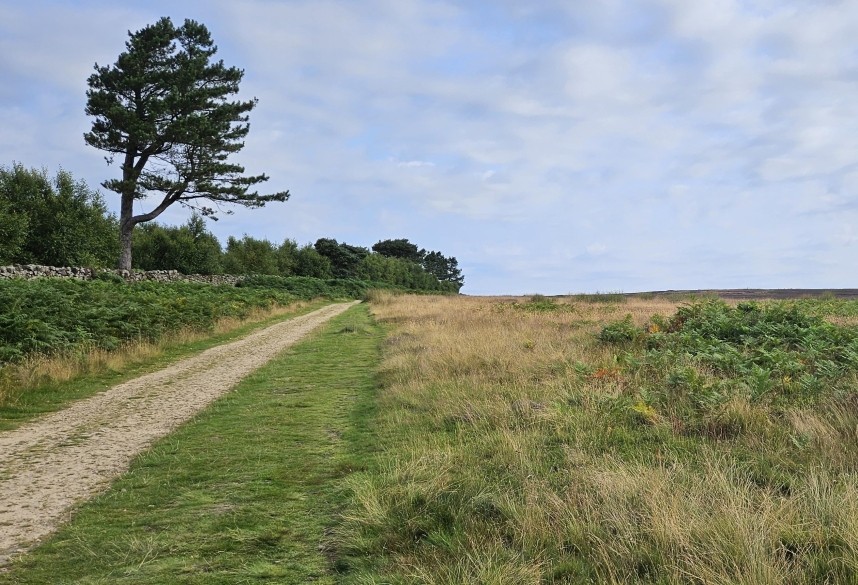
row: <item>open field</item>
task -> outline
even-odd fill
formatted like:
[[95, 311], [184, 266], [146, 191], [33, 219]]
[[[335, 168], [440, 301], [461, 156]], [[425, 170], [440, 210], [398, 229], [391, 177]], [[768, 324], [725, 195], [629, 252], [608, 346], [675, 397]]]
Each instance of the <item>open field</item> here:
[[109, 493], [84, 506], [61, 533], [19, 561], [0, 583], [42, 583], [50, 566], [55, 582], [440, 584], [777, 584], [858, 583], [858, 302], [830, 297], [759, 303], [618, 295], [512, 298], [398, 296], [381, 291], [371, 295], [372, 322], [364, 305], [350, 310], [322, 334], [273, 361], [200, 417], [141, 457]]
[[[371, 559], [356, 570], [355, 583], [698, 583], [797, 584], [858, 582], [858, 425], [854, 332], [779, 305], [772, 311], [712, 304], [673, 319], [677, 306], [669, 301], [631, 299], [616, 303], [558, 299], [417, 298], [381, 296], [372, 307], [377, 318], [391, 328], [383, 363], [378, 426], [383, 448], [377, 471], [353, 480], [355, 498], [339, 537], [356, 558]], [[839, 306], [840, 313], [854, 312], [855, 304]]]

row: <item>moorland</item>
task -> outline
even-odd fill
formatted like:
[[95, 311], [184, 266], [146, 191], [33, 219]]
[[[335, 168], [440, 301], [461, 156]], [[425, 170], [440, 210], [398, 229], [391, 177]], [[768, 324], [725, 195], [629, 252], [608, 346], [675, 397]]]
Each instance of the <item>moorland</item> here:
[[[726, 301], [709, 296], [618, 295], [490, 297], [406, 295], [380, 289], [302, 345], [274, 360], [196, 421], [144, 454], [109, 492], [81, 508], [66, 529], [13, 565], [14, 582], [39, 582], [41, 566], [55, 567], [70, 582], [225, 583], [250, 574], [259, 582], [394, 583], [853, 583], [858, 575], [858, 415], [855, 390], [858, 367], [858, 302], [828, 296], [783, 301]], [[53, 382], [52, 395], [74, 382]]]

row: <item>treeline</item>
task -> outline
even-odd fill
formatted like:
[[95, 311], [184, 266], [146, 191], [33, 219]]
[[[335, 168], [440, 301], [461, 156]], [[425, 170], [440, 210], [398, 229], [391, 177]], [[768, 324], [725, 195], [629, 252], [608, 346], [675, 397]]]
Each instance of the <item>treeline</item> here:
[[109, 267], [114, 265], [119, 254], [118, 225], [116, 218], [110, 214], [100, 194], [92, 190], [82, 181], [75, 181], [69, 172], [61, 170], [51, 179], [44, 170], [26, 170], [18, 163], [9, 168], [0, 167], [0, 265], [17, 264], [39, 264], [61, 266]]
[[[281, 276], [302, 276], [323, 279], [353, 279], [386, 283], [409, 289], [450, 292], [457, 292], [465, 281], [455, 257], [447, 258], [439, 252], [420, 250], [406, 239], [379, 241], [371, 250], [326, 237], [302, 246], [289, 238], [278, 244], [246, 235], [241, 238], [229, 237], [224, 250], [214, 235], [207, 231], [203, 219], [195, 214], [183, 226], [173, 227], [152, 223], [137, 227], [134, 237], [134, 266], [144, 270], [176, 269], [184, 273], [215, 274], [251, 274]], [[399, 253], [402, 246], [414, 251], [406, 257]]]
[[[455, 257], [447, 257], [439, 252], [420, 249], [406, 239], [380, 241], [370, 249], [323, 237], [312, 244], [300, 245], [290, 238], [278, 244], [246, 235], [241, 238], [229, 237], [225, 248], [207, 228], [203, 218], [195, 214], [183, 225], [177, 227], [148, 223], [136, 226], [133, 243], [133, 267], [143, 270], [176, 270], [188, 274], [253, 274], [291, 277], [300, 276], [324, 279], [353, 279], [385, 283], [408, 289], [457, 293], [465, 280]], [[61, 170], [51, 179], [44, 170], [29, 170], [16, 163], [10, 168], [0, 167], [0, 264], [38, 264], [67, 266], [113, 267], [119, 253], [117, 218], [109, 213], [100, 194]]]

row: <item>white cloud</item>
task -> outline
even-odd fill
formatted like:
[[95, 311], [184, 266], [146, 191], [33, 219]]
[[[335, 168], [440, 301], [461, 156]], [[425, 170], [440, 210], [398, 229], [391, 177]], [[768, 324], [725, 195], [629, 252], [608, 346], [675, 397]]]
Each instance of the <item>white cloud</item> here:
[[370, 0], [359, 3], [331, 0], [166, 3], [159, 0], [130, 9], [91, 0], [69, 5], [39, 0], [20, 7], [0, 6], [0, 160], [65, 167], [95, 184], [113, 172], [82, 140], [85, 80], [94, 62], [111, 63], [122, 49], [126, 32], [183, 9], [209, 26], [227, 64], [245, 68], [242, 95], [260, 98], [241, 159], [250, 171], [270, 174], [269, 190], [291, 189], [293, 200], [262, 212], [241, 210], [213, 227], [219, 235], [251, 233], [277, 240], [291, 236], [303, 242], [327, 235], [368, 246], [382, 237], [408, 237], [420, 245], [453, 254], [473, 270], [466, 292], [601, 290], [740, 285], [834, 286], [847, 280], [856, 249], [851, 202], [858, 183], [858, 69], [854, 64], [854, 32], [858, 27], [858, 6], [848, 2], [701, 0], [613, 0], [580, 4], [557, 0], [538, 3]]
[[410, 160], [412, 161], [400, 161], [396, 163], [398, 167], [414, 168], [429, 167], [436, 167], [435, 163], [428, 161]]
[[609, 249], [604, 244], [597, 242], [586, 245], [587, 253], [593, 256], [600, 256], [606, 253]]

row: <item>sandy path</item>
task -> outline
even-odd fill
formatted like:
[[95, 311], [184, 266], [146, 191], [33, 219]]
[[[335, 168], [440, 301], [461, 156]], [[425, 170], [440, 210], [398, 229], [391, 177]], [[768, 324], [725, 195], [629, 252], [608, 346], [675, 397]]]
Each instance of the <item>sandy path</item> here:
[[110, 481], [125, 471], [134, 456], [228, 391], [243, 378], [322, 323], [348, 309], [354, 302], [326, 306], [312, 313], [276, 324], [234, 342], [212, 348], [164, 369], [121, 384], [105, 392], [74, 403], [67, 408], [0, 435], [0, 563], [37, 542], [68, 518], [71, 507], [110, 485]]

